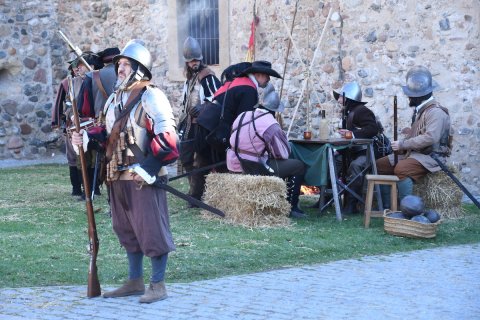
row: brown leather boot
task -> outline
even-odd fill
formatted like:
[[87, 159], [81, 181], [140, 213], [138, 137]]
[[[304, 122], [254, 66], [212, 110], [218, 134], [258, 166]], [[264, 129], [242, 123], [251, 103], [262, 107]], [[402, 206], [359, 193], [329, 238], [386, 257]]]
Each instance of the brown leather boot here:
[[150, 285], [147, 289], [144, 295], [141, 296], [139, 300], [140, 303], [150, 303], [162, 300], [167, 298], [167, 294], [164, 281], [160, 281], [162, 282], [154, 283], [150, 283]]
[[145, 286], [143, 280], [143, 278], [139, 278], [137, 279], [129, 280], [124, 283], [121, 287], [111, 291], [105, 292], [103, 295], [104, 298], [112, 298], [129, 296], [134, 295], [141, 295], [145, 293]]

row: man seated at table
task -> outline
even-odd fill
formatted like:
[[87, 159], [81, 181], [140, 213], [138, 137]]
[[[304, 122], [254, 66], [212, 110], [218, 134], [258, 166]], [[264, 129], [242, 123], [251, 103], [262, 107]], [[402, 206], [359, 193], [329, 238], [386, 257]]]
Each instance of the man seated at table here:
[[301, 185], [304, 179], [305, 167], [302, 161], [295, 159], [289, 159], [290, 147], [286, 134], [281, 128], [275, 117], [275, 112], [282, 112], [284, 107], [280, 102], [280, 99], [273, 86], [270, 84], [263, 90], [263, 95], [253, 111], [247, 111], [238, 115], [233, 124], [230, 139], [230, 144], [231, 148], [227, 150], [227, 166], [230, 171], [235, 172], [242, 172], [249, 173], [246, 167], [245, 160], [253, 161], [264, 167], [266, 171], [273, 170], [269, 173], [283, 179], [287, 179], [287, 199], [291, 205], [291, 211], [289, 216], [292, 218], [304, 218], [306, 216], [298, 206]]
[[[366, 102], [362, 102], [362, 92], [358, 82], [351, 82], [345, 84], [338, 92], [333, 91], [334, 98], [342, 105], [343, 109], [342, 129], [338, 130], [343, 139], [348, 132], [352, 133], [353, 138], [366, 139], [372, 139], [378, 132], [377, 122], [374, 113], [365, 106]], [[364, 178], [364, 174], [355, 180], [352, 179], [359, 174], [367, 165], [366, 152], [366, 146], [355, 146], [345, 150], [349, 151], [342, 152], [343, 156], [336, 157], [337, 163], [342, 167], [346, 157], [351, 159], [345, 175], [347, 182], [351, 182], [350, 189], [361, 196]], [[352, 195], [345, 191], [346, 200], [343, 214], [350, 214], [358, 212], [357, 206], [358, 200]]]

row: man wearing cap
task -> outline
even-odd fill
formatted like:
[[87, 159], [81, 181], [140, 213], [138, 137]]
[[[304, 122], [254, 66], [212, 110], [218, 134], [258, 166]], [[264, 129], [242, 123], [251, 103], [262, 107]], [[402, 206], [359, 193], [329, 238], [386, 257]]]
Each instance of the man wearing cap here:
[[261, 101], [256, 105], [254, 110], [241, 113], [235, 120], [232, 127], [232, 133], [229, 140], [231, 146], [227, 151], [227, 167], [232, 172], [240, 172], [249, 173], [245, 165], [245, 160], [263, 164], [270, 169], [272, 174], [283, 179], [287, 179], [287, 199], [291, 205], [290, 218], [304, 218], [305, 214], [299, 209], [298, 205], [301, 185], [305, 171], [305, 166], [299, 159], [289, 159], [290, 147], [286, 134], [282, 129], [275, 118], [275, 113], [283, 111], [284, 105], [280, 103], [280, 99], [272, 84], [268, 84], [263, 92]]
[[[52, 109], [52, 128], [58, 128], [62, 127], [65, 133], [67, 128], [71, 127], [73, 123], [71, 119], [73, 113], [70, 107], [71, 103], [68, 96], [69, 89], [68, 84], [68, 80], [66, 77], [61, 83], [58, 89], [54, 107]], [[83, 195], [81, 186], [82, 184], [81, 171], [78, 169], [77, 156], [73, 149], [73, 148], [69, 138], [65, 137], [66, 154], [69, 167], [69, 174], [72, 187], [71, 195], [77, 197], [82, 197]], [[68, 69], [71, 77], [75, 77], [72, 80], [74, 96], [77, 102], [80, 95], [80, 89], [85, 77], [85, 73], [89, 70], [78, 57], [72, 60], [68, 61], [69, 65]], [[100, 68], [102, 64], [98, 56], [92, 52], [87, 51], [82, 54], [82, 56], [93, 69]]]
[[[362, 92], [358, 82], [351, 82], [345, 84], [339, 92], [333, 91], [333, 95], [340, 105], [342, 105], [344, 116], [342, 120], [342, 129], [338, 130], [343, 139], [346, 134], [351, 132], [353, 138], [367, 139], [371, 139], [378, 133], [378, 129], [375, 116], [373, 112], [365, 106], [366, 102], [362, 102]], [[346, 176], [347, 182], [351, 182], [350, 187], [357, 195], [361, 196], [364, 178], [363, 175], [353, 180], [365, 168], [367, 163], [366, 152], [366, 146], [356, 146], [349, 148], [346, 152], [341, 152], [342, 156], [336, 156], [337, 163], [341, 166], [346, 157], [350, 158], [350, 162], [347, 169]], [[343, 210], [344, 214], [358, 213], [357, 205], [358, 201], [353, 195], [346, 193], [345, 206]]]
[[[115, 67], [112, 63], [114, 56], [118, 55], [121, 51], [116, 47], [112, 47], [97, 53], [97, 55], [103, 64], [103, 68], [86, 73], [78, 95], [77, 107], [80, 118], [86, 118], [97, 119], [103, 109], [108, 97], [113, 93], [113, 88], [116, 81]], [[99, 165], [99, 161], [95, 158], [101, 157], [102, 151], [99, 147], [97, 150], [91, 150], [86, 156], [88, 164], [88, 173], [91, 186], [90, 190], [96, 195], [101, 195], [100, 186], [102, 182]], [[93, 181], [96, 176], [98, 181]]]
[[[201, 48], [197, 40], [188, 36], [184, 43], [183, 54], [185, 62], [185, 69], [184, 73], [186, 77], [183, 90], [183, 99], [181, 111], [179, 118], [179, 126], [178, 128], [180, 141], [180, 160], [184, 170], [187, 172], [206, 166], [211, 163], [209, 148], [200, 148], [195, 138], [199, 133], [199, 128], [197, 122], [197, 117], [203, 109], [204, 101], [212, 101], [214, 94], [220, 86], [220, 82], [211, 69], [202, 62], [203, 57]], [[204, 191], [205, 181], [205, 177], [208, 172], [201, 172], [187, 176], [190, 185], [189, 194], [200, 201]]]
[[[406, 77], [406, 85], [402, 87], [404, 94], [409, 98], [409, 106], [413, 108], [413, 112], [411, 129], [404, 140], [392, 141], [392, 148], [398, 155], [398, 163], [394, 164], [394, 155], [378, 159], [376, 163], [379, 174], [394, 175], [398, 176], [400, 180], [397, 184], [399, 196], [399, 200], [413, 193], [413, 182], [418, 180], [430, 172], [436, 172], [441, 170], [437, 163], [430, 155], [433, 151], [441, 158], [449, 157], [451, 150], [451, 127], [448, 109], [439, 104], [432, 95], [434, 87], [430, 70], [422, 66], [415, 66], [408, 71]], [[385, 207], [390, 208], [390, 191], [386, 188], [382, 188], [382, 198]]]
[[[168, 256], [175, 248], [170, 228], [166, 192], [158, 186], [168, 181], [166, 166], [176, 161], [178, 157], [175, 121], [169, 101], [162, 91], [151, 83], [152, 56], [141, 40], [131, 40], [113, 60], [117, 76], [116, 89], [108, 99], [103, 111], [108, 138], [106, 146], [107, 172], [107, 180], [110, 185], [109, 191], [112, 216], [112, 225], [120, 243], [126, 251], [128, 260], [128, 279], [120, 288], [103, 293], [104, 298], [114, 298], [127, 296], [140, 295], [139, 303], [150, 303], [167, 298], [164, 280]], [[143, 274], [143, 265], [144, 256], [151, 257], [151, 274], [149, 287], [145, 289]], [[83, 144], [82, 135], [75, 132], [72, 135], [72, 143], [76, 145]]]
[[116, 47], [112, 47], [97, 53], [104, 66], [99, 70], [95, 70], [86, 74], [84, 81], [80, 90], [79, 97], [77, 104], [78, 109], [82, 117], [86, 117], [97, 118], [103, 108], [108, 97], [112, 94], [116, 79], [115, 69], [112, 63], [113, 57], [119, 54], [120, 50]]

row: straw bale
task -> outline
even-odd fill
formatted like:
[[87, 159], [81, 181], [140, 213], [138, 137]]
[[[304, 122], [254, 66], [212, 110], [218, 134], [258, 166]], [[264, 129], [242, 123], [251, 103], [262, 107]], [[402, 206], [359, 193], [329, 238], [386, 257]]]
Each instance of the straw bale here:
[[[452, 219], [463, 217], [464, 213], [461, 200], [463, 196], [463, 192], [447, 174], [442, 171], [428, 174], [417, 183], [414, 186], [414, 193], [423, 199], [426, 207], [427, 208], [436, 210], [444, 218]], [[458, 173], [452, 166], [449, 170], [459, 178]]]
[[[206, 178], [206, 182], [204, 196], [204, 202], [225, 212], [225, 221], [234, 224], [238, 224], [249, 227], [276, 227], [289, 225], [290, 221], [288, 217], [290, 210], [290, 205], [286, 199], [286, 185], [284, 181], [278, 177], [266, 176], [256, 176], [239, 174], [219, 173], [210, 173]], [[204, 213], [204, 216], [210, 217], [213, 215]]]

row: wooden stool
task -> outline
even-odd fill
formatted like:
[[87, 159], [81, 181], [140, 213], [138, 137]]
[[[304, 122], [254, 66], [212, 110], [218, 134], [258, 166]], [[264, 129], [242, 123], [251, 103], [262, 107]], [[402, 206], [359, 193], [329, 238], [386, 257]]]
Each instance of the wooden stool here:
[[391, 185], [391, 210], [396, 212], [397, 208], [397, 183], [400, 179], [394, 175], [365, 175], [368, 182], [367, 188], [367, 192], [365, 204], [365, 209], [364, 224], [365, 228], [369, 228], [370, 217], [383, 217], [383, 211], [372, 211], [372, 205], [374, 190], [375, 185]]

